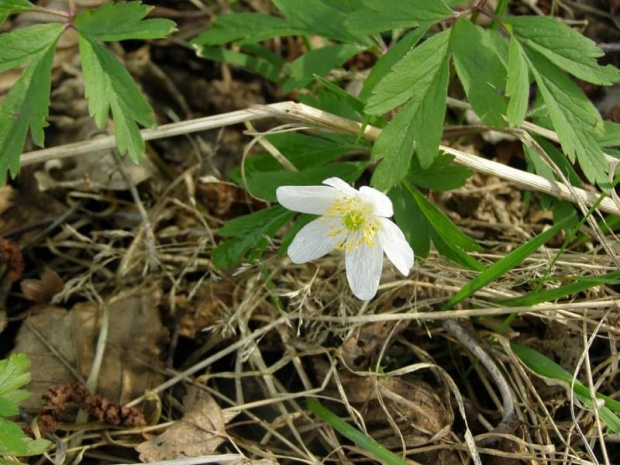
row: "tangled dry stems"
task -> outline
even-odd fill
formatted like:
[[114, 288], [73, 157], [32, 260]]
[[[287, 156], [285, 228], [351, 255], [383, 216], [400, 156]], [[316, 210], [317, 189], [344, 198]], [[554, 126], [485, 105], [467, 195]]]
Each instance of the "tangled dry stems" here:
[[[365, 405], [349, 398], [352, 387], [371, 381], [370, 397], [383, 408], [385, 427], [396, 439], [393, 450], [418, 457], [448, 452], [466, 463], [473, 451], [464, 438], [468, 429], [441, 428], [412, 446], [393, 405], [420, 408], [381, 380], [411, 383], [432, 379], [450, 419], [457, 418], [459, 424], [476, 422], [490, 432], [504, 409], [494, 382], [480, 365], [463, 366], [468, 353], [445, 334], [438, 320], [477, 317], [479, 336], [497, 342], [485, 348], [507, 379], [521, 428], [514, 434], [476, 432], [477, 441], [491, 436], [496, 447], [477, 447], [475, 453], [550, 463], [595, 463], [591, 447], [602, 443], [600, 419], [561, 389], [549, 396], [549, 388], [523, 366], [510, 349], [509, 340], [527, 338], [529, 330], [558, 326], [562, 331], [579, 336], [582, 356], [574, 370], [588, 373], [589, 381], [600, 391], [613, 384], [618, 368], [618, 294], [612, 286], [600, 285], [573, 299], [529, 307], [502, 307], [496, 301], [521, 295], [522, 285], [547, 277], [545, 287], [557, 286], [565, 276], [593, 275], [617, 269], [614, 256], [596, 251], [564, 251], [550, 271], [549, 262], [560, 251], [545, 247], [468, 301], [467, 308], [438, 312], [439, 306], [474, 276], [433, 253], [425, 260], [417, 262], [413, 275], [405, 280], [386, 268], [377, 300], [364, 304], [352, 297], [343, 278], [342, 260], [334, 254], [309, 265], [295, 265], [276, 253], [278, 244], [271, 245], [263, 262], [243, 265], [232, 276], [214, 268], [210, 260], [221, 221], [202, 208], [194, 195], [199, 181], [194, 167], [169, 184], [166, 190], [148, 198], [132, 185], [134, 208], [105, 194], [91, 193], [89, 197], [109, 206], [105, 214], [139, 225], [131, 229], [95, 229], [89, 237], [78, 232], [94, 216], [82, 210], [85, 218], [65, 224], [61, 232], [47, 239], [45, 246], [62, 261], [67, 275], [73, 275], [59, 299], [80, 298], [104, 301], [127, 290], [157, 286], [165, 289], [169, 310], [174, 314], [177, 296], [184, 295], [191, 301], [200, 287], [213, 282], [229, 286], [226, 299], [214, 294], [216, 317], [202, 348], [198, 348], [183, 371], [167, 370], [168, 380], [152, 390], [163, 398], [180, 384], [189, 383], [214, 395], [228, 420], [229, 451], [238, 451], [221, 460], [258, 459], [317, 464], [327, 459], [347, 463], [351, 453], [366, 453], [344, 442], [333, 430], [319, 423], [305, 411], [303, 398], [315, 395], [329, 400], [362, 431], [377, 433], [365, 420]], [[373, 367], [394, 366], [394, 356], [406, 354], [406, 363], [385, 372], [348, 366], [343, 352], [346, 342], [357, 338], [372, 324], [389, 324], [392, 329], [373, 355]], [[461, 225], [484, 236], [492, 228], [494, 240], [485, 242], [486, 253], [472, 254], [483, 263], [494, 262], [519, 245], [511, 235], [517, 227], [526, 237], [534, 234], [541, 225], [489, 224], [466, 220]], [[108, 443], [100, 432], [83, 435], [82, 444], [68, 450], [94, 454]], [[105, 432], [110, 438], [123, 438], [124, 445], [132, 445], [136, 434], [159, 431], [171, 422], [144, 428]], [[516, 314], [514, 326], [525, 331], [500, 334], [494, 332], [505, 316]], [[602, 355], [595, 362], [584, 355], [595, 340]], [[569, 404], [573, 421], [559, 413]], [[475, 382], [462, 374], [470, 368], [475, 374]], [[233, 369], [214, 368], [224, 361]], [[128, 404], [140, 405], [145, 395]], [[182, 228], [170, 220], [182, 218]], [[250, 424], [252, 435], [241, 433]], [[541, 342], [531, 333], [529, 342]], [[79, 203], [85, 194], [74, 193]], [[447, 349], [456, 352], [446, 359]]]

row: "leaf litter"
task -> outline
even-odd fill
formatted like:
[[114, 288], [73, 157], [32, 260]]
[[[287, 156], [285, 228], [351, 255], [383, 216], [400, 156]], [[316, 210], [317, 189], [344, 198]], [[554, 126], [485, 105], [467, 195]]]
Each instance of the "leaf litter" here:
[[[35, 415], [52, 389], [77, 380], [114, 406], [143, 409], [149, 425], [109, 425], [92, 418], [81, 426], [67, 409], [55, 433], [67, 446], [75, 430], [88, 432], [76, 449], [86, 459], [100, 463], [131, 463], [206, 456], [236, 457], [239, 463], [302, 463], [369, 461], [363, 453], [306, 412], [303, 397], [320, 395], [333, 410], [389, 448], [420, 463], [469, 464], [466, 442], [468, 432], [482, 439], [502, 417], [502, 403], [492, 377], [436, 323], [439, 316], [427, 317], [474, 276], [433, 253], [405, 281], [386, 268], [378, 298], [363, 306], [348, 293], [340, 258], [331, 256], [305, 266], [294, 265], [276, 252], [280, 238], [268, 246], [265, 260], [224, 271], [213, 268], [211, 258], [223, 220], [264, 207], [220, 179], [234, 156], [243, 153], [243, 138], [236, 129], [152, 143], [154, 165], [145, 165], [149, 175], [134, 176], [108, 157], [85, 157], [27, 172], [4, 195], [8, 216], [1, 229], [23, 247], [26, 263], [24, 291], [1, 296], [9, 304], [15, 351], [29, 353], [32, 363], [30, 412]], [[572, 299], [545, 306], [510, 309], [494, 303], [530, 291], [526, 283], [540, 281], [544, 288], [554, 288], [573, 275], [591, 275], [616, 270], [610, 257], [583, 249], [565, 251], [548, 277], [548, 265], [562, 241], [543, 248], [469, 301], [471, 307], [444, 312], [443, 318], [457, 318], [473, 308], [487, 312], [477, 320], [478, 336], [497, 341], [484, 349], [506, 376], [521, 426], [512, 434], [492, 435], [495, 442], [482, 449], [486, 464], [562, 460], [566, 455], [584, 461], [577, 424], [588, 439], [594, 434], [597, 418], [587, 409], [578, 409], [572, 419], [568, 391], [529, 374], [508, 349], [511, 339], [530, 346], [570, 369], [578, 368], [587, 338], [597, 334], [590, 362], [601, 390], [613, 390], [616, 384], [618, 323], [615, 284], [601, 284]], [[548, 226], [549, 212], [529, 212], [540, 205], [525, 205], [514, 185], [478, 174], [464, 187], [432, 199], [484, 247], [486, 252], [471, 254], [487, 265]], [[180, 71], [171, 73], [155, 52], [146, 56], [173, 79], [158, 84], [180, 108], [221, 112], [262, 103], [259, 81], [231, 80], [230, 70], [220, 66], [213, 79], [190, 80]], [[54, 138], [61, 144], [98, 136], [85, 122], [85, 102], [71, 102], [52, 116]], [[70, 57], [57, 73], [58, 99], [70, 98]], [[26, 194], [44, 180], [50, 189], [30, 203]], [[195, 104], [185, 88], [209, 90], [209, 98]], [[498, 333], [507, 314], [517, 315], [509, 332]], [[68, 397], [76, 407], [85, 407], [77, 395]], [[155, 106], [158, 117], [166, 114], [165, 103]], [[46, 271], [48, 264], [57, 273], [59, 281]], [[142, 71], [147, 80], [158, 68]], [[476, 150], [489, 146], [475, 139]], [[162, 159], [170, 172], [161, 171]], [[199, 181], [207, 174], [213, 182]]]

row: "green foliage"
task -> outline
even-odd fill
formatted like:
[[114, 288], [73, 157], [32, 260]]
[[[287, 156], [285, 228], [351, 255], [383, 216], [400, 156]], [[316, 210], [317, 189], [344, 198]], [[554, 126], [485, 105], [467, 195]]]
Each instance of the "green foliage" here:
[[453, 29], [450, 44], [456, 70], [469, 101], [476, 113], [484, 123], [498, 129], [503, 129], [505, 124], [502, 116], [506, 114], [507, 102], [503, 95], [506, 83], [507, 75], [506, 70], [499, 57], [490, 44], [484, 30], [465, 19], [459, 19]]
[[348, 17], [346, 25], [349, 30], [365, 34], [372, 34], [402, 28], [418, 27], [424, 24], [432, 24], [447, 19], [455, 14], [442, 0], [431, 2], [427, 0], [410, 0], [406, 2], [399, 0], [362, 0], [363, 6]]
[[321, 404], [317, 399], [308, 397], [306, 401], [307, 408], [345, 437], [352, 441], [360, 448], [366, 451], [382, 463], [389, 465], [408, 465], [407, 461], [393, 453], [378, 443], [371, 437], [348, 424], [341, 418]]
[[534, 50], [544, 56], [558, 67], [582, 80], [601, 85], [610, 85], [620, 81], [620, 70], [610, 65], [604, 67], [599, 65], [596, 60], [604, 55], [603, 51], [596, 46], [591, 40], [559, 21], [551, 17], [518, 16], [503, 18], [504, 23], [511, 26], [514, 36], [526, 46]]
[[569, 222], [572, 218], [567, 218], [520, 246], [487, 268], [475, 278], [463, 286], [449, 301], [444, 304], [443, 309], [451, 309], [458, 303], [471, 296], [479, 290], [496, 280], [521, 263], [528, 257], [535, 252], [563, 228], [565, 224]]
[[[174, 30], [174, 22], [162, 19], [144, 20], [151, 8], [137, 1], [109, 3], [94, 10], [87, 11], [74, 18], [65, 13], [67, 25], [54, 23], [22, 28], [0, 35], [0, 72], [26, 65], [22, 75], [0, 104], [0, 182], [4, 182], [7, 171], [14, 177], [19, 171], [20, 157], [29, 131], [35, 145], [42, 147], [44, 143], [44, 131], [49, 103], [51, 70], [55, 51], [59, 38], [69, 25], [76, 29], [78, 33], [86, 94], [89, 101], [89, 110], [100, 128], [105, 127], [111, 109], [115, 124], [117, 146], [121, 154], [129, 153], [133, 160], [139, 161], [144, 154], [144, 143], [140, 135], [138, 124], [149, 128], [155, 124], [152, 110], [127, 72], [111, 53], [101, 45], [100, 41], [117, 41], [129, 39], [149, 39], [165, 37]], [[5, 0], [0, 3], [0, 17], [37, 8], [25, 0]]]
[[602, 408], [595, 405], [592, 401], [592, 396], [590, 390], [578, 380], [573, 380], [573, 376], [563, 368], [542, 354], [531, 348], [512, 342], [511, 347], [513, 351], [526, 366], [539, 375], [552, 380], [559, 381], [570, 389], [571, 386], [577, 398], [591, 410], [596, 409], [599, 416], [611, 431], [616, 434], [620, 434], [620, 402], [614, 399], [599, 393], [595, 392], [594, 397], [603, 401], [604, 405]]
[[8, 359], [0, 361], [0, 464], [14, 464], [18, 463], [5, 458], [8, 456], [15, 457], [39, 455], [43, 453], [51, 443], [49, 441], [40, 439], [34, 440], [26, 436], [20, 427], [6, 418], [19, 414], [18, 405], [29, 397], [30, 393], [20, 388], [30, 382], [29, 365], [28, 357], [24, 354], [14, 354]]
[[416, 48], [393, 67], [391, 72], [376, 85], [365, 109], [372, 114], [382, 113], [408, 101], [391, 123], [384, 129], [374, 146], [372, 154], [373, 158], [383, 160], [374, 173], [372, 183], [377, 189], [385, 190], [402, 180], [409, 167], [414, 149], [421, 167], [429, 167], [437, 154], [442, 131], [449, 74], [448, 48], [450, 31], [446, 31], [435, 36]]
[[214, 265], [220, 268], [229, 268], [237, 265], [245, 256], [248, 262], [259, 258], [264, 250], [269, 244], [269, 239], [296, 214], [279, 206], [276, 206], [231, 220], [219, 231], [220, 236], [228, 239], [214, 249], [212, 258]]

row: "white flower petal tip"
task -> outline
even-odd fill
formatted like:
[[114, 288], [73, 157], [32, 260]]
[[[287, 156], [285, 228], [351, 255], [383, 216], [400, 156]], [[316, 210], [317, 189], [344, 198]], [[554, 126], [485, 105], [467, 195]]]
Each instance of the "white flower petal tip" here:
[[384, 252], [401, 274], [407, 276], [412, 268], [414, 261], [414, 254], [403, 233], [389, 218], [394, 214], [391, 200], [383, 193], [371, 187], [363, 187], [358, 191], [341, 179], [333, 177], [323, 181], [324, 186], [281, 186], [276, 191], [276, 196], [281, 205], [290, 210], [305, 213], [322, 215], [301, 229], [289, 247], [288, 253], [293, 263], [304, 263], [320, 258], [336, 248], [344, 251], [347, 279], [354, 295], [361, 300], [371, 300], [376, 294], [382, 273]]

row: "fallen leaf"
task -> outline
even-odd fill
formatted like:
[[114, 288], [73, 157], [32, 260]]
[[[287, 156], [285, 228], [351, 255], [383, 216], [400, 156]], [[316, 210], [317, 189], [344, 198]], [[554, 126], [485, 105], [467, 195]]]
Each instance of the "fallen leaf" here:
[[154, 462], [189, 457], [196, 457], [214, 453], [217, 447], [227, 439], [224, 417], [220, 408], [213, 398], [206, 392], [190, 386], [188, 394], [184, 397], [183, 402], [186, 412], [182, 418], [176, 422], [160, 435], [138, 445], [136, 449], [140, 454], [140, 459], [144, 462]]
[[[109, 306], [109, 328], [105, 354], [98, 378], [98, 393], [116, 403], [124, 404], [162, 382], [164, 377], [159, 373], [164, 367], [160, 359], [161, 345], [167, 340], [167, 332], [161, 323], [157, 306], [159, 291], [153, 289], [121, 297]], [[98, 305], [86, 302], [77, 304], [70, 310], [55, 306], [48, 306], [29, 316], [17, 335], [15, 351], [28, 354], [31, 361], [32, 381], [28, 389], [34, 394], [23, 404], [26, 408], [37, 410], [43, 405], [42, 396], [52, 386], [77, 379], [62, 361], [71, 366], [84, 380], [88, 377], [95, 355], [96, 346], [100, 331], [100, 309]], [[64, 360], [52, 352], [48, 346], [52, 347]], [[42, 337], [47, 343], [42, 342]]]

